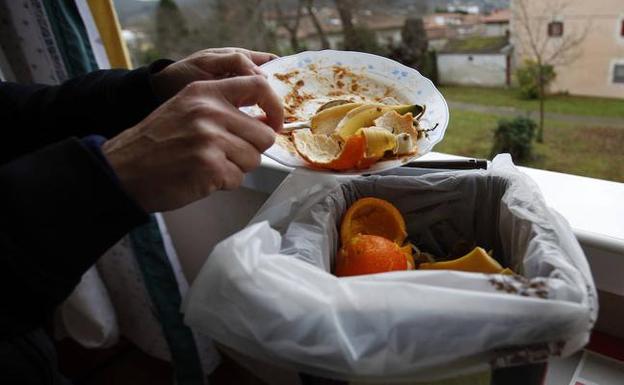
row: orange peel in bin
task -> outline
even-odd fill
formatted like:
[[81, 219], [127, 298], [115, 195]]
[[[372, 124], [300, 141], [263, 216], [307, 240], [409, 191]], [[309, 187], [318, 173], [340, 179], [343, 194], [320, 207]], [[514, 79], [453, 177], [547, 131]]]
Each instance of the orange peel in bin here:
[[404, 244], [407, 237], [405, 221], [397, 208], [389, 202], [375, 197], [366, 197], [358, 200], [349, 207], [343, 217], [340, 228], [340, 238], [342, 246], [338, 252], [335, 271], [336, 276], [347, 276], [376, 273], [399, 270], [451, 270], [492, 274], [514, 275], [513, 271], [508, 268], [504, 268], [481, 247], [476, 247], [462, 257], [450, 261], [432, 262], [422, 262], [416, 267], [412, 244], [408, 242]]
[[378, 198], [371, 197], [367, 197], [358, 200], [349, 207], [342, 220], [340, 230], [341, 240], [342, 244], [346, 244], [353, 237], [359, 234], [376, 235], [389, 239], [399, 245], [402, 245], [407, 236], [405, 221], [397, 208], [389, 202]]
[[381, 236], [361, 234], [349, 239], [349, 240], [340, 250], [335, 270], [336, 276], [350, 276], [376, 273], [380, 272], [408, 270], [408, 258], [400, 246], [390, 240]]

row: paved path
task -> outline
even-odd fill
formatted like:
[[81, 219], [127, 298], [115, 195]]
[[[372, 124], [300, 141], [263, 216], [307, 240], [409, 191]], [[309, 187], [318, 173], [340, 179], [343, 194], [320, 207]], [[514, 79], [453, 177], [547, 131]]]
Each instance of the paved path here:
[[[492, 106], [462, 102], [448, 101], [449, 109], [463, 110], [497, 115], [506, 116], [529, 116], [535, 120], [539, 119], [539, 111], [529, 111], [512, 107], [498, 106]], [[624, 118], [578, 115], [574, 115], [546, 112], [545, 119], [566, 122], [574, 124], [606, 127], [613, 127], [624, 128]]]

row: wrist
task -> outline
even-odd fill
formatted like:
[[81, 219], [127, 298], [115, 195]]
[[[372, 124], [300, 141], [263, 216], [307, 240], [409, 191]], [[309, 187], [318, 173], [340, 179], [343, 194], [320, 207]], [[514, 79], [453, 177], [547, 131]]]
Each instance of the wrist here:
[[145, 213], [148, 212], [133, 193], [127, 188], [127, 183], [124, 182], [121, 174], [119, 165], [115, 165], [115, 158], [110, 156], [107, 151], [111, 141], [99, 135], [91, 135], [81, 139], [81, 143], [94, 155], [102, 166], [102, 169], [117, 188], [119, 190], [125, 194], [131, 207], [136, 207], [136, 209]]
[[81, 139], [82, 144], [86, 146], [100, 161], [104, 166], [104, 168], [109, 176], [119, 185], [120, 181], [117, 175], [108, 159], [105, 155], [103, 151], [103, 145], [108, 141], [105, 137], [98, 135], [90, 135]]
[[[133, 180], [131, 163], [126, 158], [125, 153], [119, 144], [119, 136], [110, 139], [106, 141], [101, 145], [100, 150], [101, 155], [109, 167], [110, 171], [113, 175], [119, 186], [135, 204], [142, 208], [147, 213], [151, 212], [141, 197], [140, 189], [134, 188], [137, 185], [132, 183]], [[121, 134], [123, 137], [124, 133]]]
[[153, 94], [160, 104], [164, 102], [174, 95], [175, 91], [172, 88], [165, 69], [171, 64], [176, 63], [172, 60], [166, 59], [161, 59], [152, 63], [147, 67], [150, 74], [150, 85]]

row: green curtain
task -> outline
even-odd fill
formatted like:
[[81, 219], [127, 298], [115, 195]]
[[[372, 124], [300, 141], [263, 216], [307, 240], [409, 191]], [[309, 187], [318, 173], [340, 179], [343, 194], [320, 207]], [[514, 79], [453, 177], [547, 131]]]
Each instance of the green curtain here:
[[92, 71], [97, 70], [98, 66], [94, 57], [87, 33], [77, 8], [73, 0], [42, 0], [59, 50], [68, 73], [69, 77], [74, 77]]
[[[155, 217], [151, 216], [148, 223], [131, 231], [130, 236], [137, 263], [145, 282], [147, 291], [155, 309], [170, 351], [177, 385], [204, 385], [205, 378], [193, 334], [183, 321], [183, 315], [180, 311], [181, 297], [172, 267], [168, 260], [161, 234]], [[98, 68], [83, 21], [73, 0], [42, 0], [56, 43], [69, 77], [73, 77], [99, 69]]]

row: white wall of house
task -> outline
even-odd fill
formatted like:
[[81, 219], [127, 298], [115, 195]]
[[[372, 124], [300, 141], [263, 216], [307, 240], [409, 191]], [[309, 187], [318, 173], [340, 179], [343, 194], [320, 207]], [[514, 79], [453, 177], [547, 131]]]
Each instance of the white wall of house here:
[[[624, 20], [624, 0], [610, 0], [590, 1], [576, 0], [570, 2], [557, 17], [564, 25], [564, 36], [571, 37], [585, 36], [579, 46], [569, 52], [570, 59], [561, 64], [555, 66], [556, 77], [550, 87], [551, 92], [568, 92], [575, 95], [580, 95], [619, 98], [624, 99], [624, 83], [615, 82], [613, 76], [614, 65], [620, 61], [624, 61], [624, 36], [621, 31]], [[515, 65], [522, 65], [525, 59], [530, 59], [534, 57], [530, 48], [529, 36], [515, 15], [519, 14], [518, 2], [512, 2], [511, 36], [514, 49]], [[549, 21], [550, 17], [543, 17], [548, 11], [553, 9], [553, 1], [527, 0], [529, 16], [533, 19]], [[561, 39], [547, 36], [547, 29], [545, 23], [540, 30], [543, 35], [535, 35], [539, 45], [546, 44], [546, 56], [560, 47]]]
[[505, 54], [462, 54], [438, 53], [437, 60], [439, 79], [442, 84], [478, 85], [479, 86], [506, 86], [506, 71], [507, 63]]
[[487, 36], [505, 36], [508, 31], [509, 31], [509, 24], [507, 23], [488, 23], [490, 24], [485, 24], [484, 34]]

